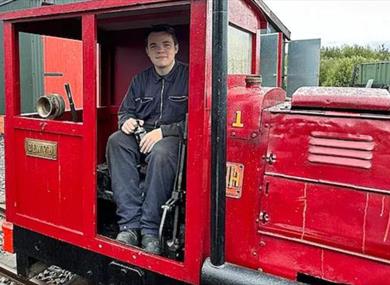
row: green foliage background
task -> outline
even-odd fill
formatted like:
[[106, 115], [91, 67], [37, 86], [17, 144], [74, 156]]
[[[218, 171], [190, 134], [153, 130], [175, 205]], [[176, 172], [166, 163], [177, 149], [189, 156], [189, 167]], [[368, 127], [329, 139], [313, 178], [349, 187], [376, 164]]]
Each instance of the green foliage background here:
[[390, 50], [383, 45], [376, 49], [355, 45], [354, 46], [332, 47], [325, 47], [321, 49], [320, 81], [320, 86], [349, 86], [351, 82], [353, 69], [356, 64], [365, 63], [369, 63], [381, 61], [390, 61]]

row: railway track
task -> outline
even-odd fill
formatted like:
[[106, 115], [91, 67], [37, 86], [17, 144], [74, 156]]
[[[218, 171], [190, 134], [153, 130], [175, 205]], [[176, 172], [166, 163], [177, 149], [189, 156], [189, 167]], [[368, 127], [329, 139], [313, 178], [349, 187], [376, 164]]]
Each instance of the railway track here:
[[17, 275], [16, 273], [12, 272], [12, 270], [6, 268], [0, 264], [0, 284], [3, 285], [24, 285], [22, 284], [32, 285], [41, 284], [39, 283], [35, 283], [29, 280], [26, 280]]
[[92, 285], [88, 281], [70, 272], [53, 265], [46, 268], [36, 274], [32, 277], [28, 279], [24, 278], [16, 273], [14, 269], [8, 267], [4, 264], [2, 264], [0, 259], [0, 285], [37, 285]]
[[26, 279], [18, 275], [11, 269], [4, 267], [4, 265], [0, 264], [0, 285], [63, 285], [92, 285], [84, 279], [70, 272], [55, 266], [51, 266], [47, 268], [33, 277], [28, 279]]

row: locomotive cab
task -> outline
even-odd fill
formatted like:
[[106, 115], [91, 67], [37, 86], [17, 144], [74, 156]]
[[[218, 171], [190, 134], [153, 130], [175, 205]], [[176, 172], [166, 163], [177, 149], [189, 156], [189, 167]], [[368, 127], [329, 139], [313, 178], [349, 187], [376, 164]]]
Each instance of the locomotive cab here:
[[[3, 14], [6, 73], [6, 95], [7, 101], [5, 127], [6, 159], [7, 219], [14, 224], [14, 242], [19, 273], [27, 276], [34, 261], [38, 261], [61, 266], [98, 283], [109, 284], [173, 284], [180, 282], [200, 284], [202, 265], [210, 254], [211, 237], [209, 232], [210, 214], [210, 141], [212, 46], [211, 24], [212, 14], [212, 1], [101, 1], [97, 0], [63, 5], [55, 5]], [[189, 63], [189, 71], [187, 152], [184, 170], [185, 207], [180, 212], [179, 236], [181, 241], [174, 251], [167, 250], [160, 256], [149, 254], [139, 248], [125, 245], [113, 240], [117, 232], [115, 206], [110, 195], [104, 164], [107, 138], [118, 128], [117, 115], [119, 106], [131, 80], [135, 75], [151, 65], [145, 51], [144, 40], [147, 29], [156, 24], [169, 24], [176, 28], [179, 44], [178, 60]], [[257, 247], [260, 239], [255, 226], [259, 200], [256, 186], [261, 180], [264, 164], [260, 155], [254, 159], [253, 154], [266, 152], [267, 131], [261, 126], [263, 109], [284, 101], [285, 93], [281, 88], [263, 88], [258, 84], [260, 41], [260, 30], [266, 28], [267, 22], [257, 1], [229, 0], [229, 58], [228, 141], [229, 145], [227, 223], [227, 261], [252, 269], [257, 274], [258, 264]], [[38, 113], [22, 113], [21, 108], [29, 91], [19, 88], [23, 73], [19, 40], [24, 33], [45, 37], [45, 55], [51, 50], [54, 61], [62, 65], [52, 66], [47, 75], [63, 75], [45, 79], [45, 97], [39, 100]], [[165, 239], [173, 235], [168, 226]], [[257, 200], [252, 208], [243, 206]], [[242, 239], [236, 239], [237, 230], [241, 233]], [[248, 161], [244, 174], [243, 161]], [[241, 191], [246, 184], [248, 191]], [[175, 223], [168, 219], [167, 225]]]
[[[130, 82], [135, 75], [152, 65], [145, 52], [145, 32], [154, 25], [169, 24], [175, 28], [179, 44], [179, 52], [175, 59], [188, 63], [191, 55], [202, 54], [202, 43], [190, 50], [190, 23], [198, 18], [191, 15], [191, 5], [188, 1], [146, 3], [140, 6], [136, 4], [100, 4], [98, 0], [87, 3], [64, 5], [64, 10], [58, 6], [47, 6], [32, 12], [34, 16], [23, 15], [16, 21], [11, 20], [4, 25], [7, 56], [8, 82], [19, 82], [23, 75], [20, 57], [19, 39], [26, 34], [43, 37], [46, 63], [51, 70], [62, 74], [54, 78], [49, 76], [44, 78], [44, 92], [37, 102], [37, 113], [22, 113], [21, 106], [25, 106], [26, 90], [21, 90], [17, 83], [8, 85], [6, 129], [8, 140], [6, 144], [14, 150], [8, 151], [7, 161], [17, 162], [7, 168], [7, 179], [8, 197], [7, 218], [16, 225], [14, 233], [19, 272], [27, 275], [32, 262], [40, 260], [49, 263], [56, 263], [85, 276], [92, 280], [108, 282], [109, 258], [97, 258], [87, 253], [84, 257], [91, 264], [81, 268], [77, 265], [64, 265], [65, 259], [59, 262], [47, 256], [42, 259], [41, 253], [31, 252], [32, 248], [20, 249], [20, 239], [35, 239], [29, 235], [30, 231], [87, 248], [110, 252], [123, 262], [131, 261], [139, 266], [145, 266], [160, 273], [176, 267], [180, 279], [195, 278], [184, 273], [195, 264], [190, 258], [199, 248], [198, 244], [187, 251], [188, 259], [183, 258], [184, 245], [169, 255], [155, 256], [144, 252], [139, 248], [127, 246], [114, 240], [118, 230], [115, 204], [112, 200], [104, 164], [107, 139], [118, 127], [117, 113]], [[199, 85], [194, 83], [188, 92], [201, 100]], [[184, 240], [184, 210], [181, 210], [180, 240]], [[141, 280], [144, 276], [132, 268], [126, 274]], [[114, 263], [110, 266], [112, 272], [120, 271], [121, 266]], [[17, 179], [14, 173], [25, 173], [24, 180]], [[195, 33], [191, 36], [195, 42], [202, 42]], [[37, 238], [34, 243], [48, 243]], [[204, 7], [192, 10], [200, 12]], [[172, 224], [168, 216], [166, 222]], [[93, 266], [94, 260], [100, 260]], [[200, 68], [195, 73], [203, 72]], [[168, 229], [167, 235], [173, 233]]]
[[[58, 162], [59, 168], [63, 163], [59, 154], [61, 150], [60, 143], [50, 135], [52, 131], [46, 128], [65, 128], [62, 134], [57, 134], [68, 138], [67, 144], [75, 153], [65, 156], [69, 167], [64, 173], [57, 171], [47, 175], [52, 176], [61, 175], [68, 185], [61, 185], [59, 190], [66, 199], [75, 198], [71, 192], [80, 187], [82, 176], [76, 175], [86, 170], [81, 164], [76, 162], [82, 155], [81, 150], [84, 146], [78, 137], [83, 128], [87, 128], [91, 115], [97, 116], [93, 128], [95, 133], [96, 157], [92, 159], [97, 168], [96, 181], [96, 234], [112, 238], [117, 234], [115, 210], [105, 165], [105, 152], [108, 136], [118, 128], [117, 113], [130, 82], [135, 75], [152, 65], [145, 52], [145, 32], [154, 25], [167, 23], [175, 27], [179, 43], [179, 53], [176, 58], [184, 63], [189, 61], [189, 37], [190, 5], [180, 4], [171, 6], [162, 5], [145, 9], [102, 13], [95, 16], [96, 45], [91, 51], [95, 54], [94, 67], [82, 65], [87, 56], [84, 46], [88, 40], [82, 30], [83, 24], [80, 16], [63, 19], [48, 19], [14, 25], [18, 35], [25, 33], [44, 36], [46, 53], [56, 53], [58, 62], [46, 61], [50, 68], [63, 71], [62, 78], [45, 78], [45, 94], [36, 101], [37, 113], [22, 113], [17, 117], [26, 122], [40, 122], [40, 135], [33, 133], [30, 138], [25, 138], [25, 146], [34, 160], [42, 155], [34, 150], [42, 146], [51, 150], [52, 144], [43, 142], [46, 140], [56, 142], [56, 155], [45, 157]], [[92, 76], [96, 84], [94, 88], [96, 108], [92, 112], [85, 89]], [[45, 194], [40, 201], [54, 205], [54, 200], [49, 200]], [[80, 65], [79, 71], [71, 68], [73, 64]], [[20, 104], [24, 105], [25, 96], [21, 96]], [[65, 73], [70, 70], [79, 73], [75, 74]], [[67, 132], [78, 134], [72, 138]], [[43, 161], [40, 169], [48, 166]], [[72, 227], [81, 227], [72, 221]], [[81, 204], [74, 207], [81, 210]], [[58, 201], [60, 209], [63, 202]], [[89, 69], [83, 75], [83, 69]], [[66, 187], [73, 190], [62, 190]], [[68, 27], [64, 32], [63, 27]]]

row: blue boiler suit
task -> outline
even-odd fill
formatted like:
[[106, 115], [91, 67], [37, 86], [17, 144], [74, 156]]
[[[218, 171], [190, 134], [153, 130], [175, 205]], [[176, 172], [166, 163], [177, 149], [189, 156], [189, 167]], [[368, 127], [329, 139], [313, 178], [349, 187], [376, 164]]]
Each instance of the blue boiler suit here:
[[[119, 218], [119, 225], [120, 231], [128, 229], [141, 229], [141, 235], [149, 234], [157, 236], [159, 227], [161, 206], [169, 199], [172, 191], [178, 160], [178, 150], [179, 138], [183, 134], [185, 116], [187, 112], [188, 90], [188, 65], [177, 61], [170, 73], [164, 76], [158, 75], [153, 66], [135, 76], [119, 109], [118, 118], [119, 130], [110, 136], [107, 143], [106, 155], [112, 182], [112, 188]], [[144, 127], [148, 132], [156, 128], [161, 128], [163, 138], [155, 144], [150, 153], [146, 155], [141, 154], [134, 134], [127, 135], [120, 130], [124, 122], [130, 118], [144, 120]], [[147, 164], [145, 181], [142, 189], [140, 186], [140, 177], [138, 167], [143, 158]]]

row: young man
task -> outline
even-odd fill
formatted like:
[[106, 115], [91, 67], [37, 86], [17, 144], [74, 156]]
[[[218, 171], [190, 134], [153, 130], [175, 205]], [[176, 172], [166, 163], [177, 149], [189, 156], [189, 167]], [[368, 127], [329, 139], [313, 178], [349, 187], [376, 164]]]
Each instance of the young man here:
[[[158, 236], [161, 206], [170, 198], [177, 166], [178, 154], [178, 143], [183, 131], [188, 98], [188, 66], [175, 60], [179, 47], [174, 29], [169, 26], [154, 26], [147, 36], [146, 43], [146, 52], [153, 65], [148, 69], [135, 76], [119, 109], [119, 130], [109, 137], [106, 154], [112, 182], [112, 188], [119, 218], [119, 227], [120, 231], [116, 239], [120, 242], [135, 246], [141, 245], [145, 251], [159, 255], [161, 251]], [[147, 164], [146, 176], [143, 189], [140, 188], [140, 179], [138, 167], [143, 158]], [[144, 127], [147, 133], [138, 141], [135, 133], [139, 127]]]

